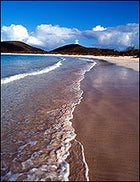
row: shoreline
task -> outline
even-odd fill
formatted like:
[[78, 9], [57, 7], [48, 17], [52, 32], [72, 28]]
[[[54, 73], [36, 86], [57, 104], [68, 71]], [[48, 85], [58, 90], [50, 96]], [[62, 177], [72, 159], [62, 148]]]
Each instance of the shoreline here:
[[17, 53], [1, 53], [1, 55], [24, 55], [39, 56], [54, 56], [69, 57], [75, 57], [84, 58], [95, 59], [107, 61], [111, 63], [113, 63], [119, 66], [121, 66], [132, 69], [136, 71], [139, 71], [139, 58], [135, 58], [132, 56], [101, 56], [85, 55], [75, 55], [59, 54], [33, 54]]
[[[138, 154], [139, 153], [138, 146], [138, 112], [139, 114], [138, 107], [138, 73], [130, 69], [126, 69], [115, 65], [106, 65], [102, 62], [100, 66], [96, 66], [88, 72], [86, 74], [84, 79], [81, 83], [81, 88], [83, 91], [83, 98], [80, 104], [76, 106], [75, 110], [73, 114], [72, 125], [74, 127], [76, 135], [76, 139], [83, 145], [85, 158], [89, 169], [89, 177], [90, 181], [132, 181], [138, 180], [138, 174], [139, 176], [138, 167], [138, 163], [139, 159]], [[70, 175], [70, 180], [73, 179]]]

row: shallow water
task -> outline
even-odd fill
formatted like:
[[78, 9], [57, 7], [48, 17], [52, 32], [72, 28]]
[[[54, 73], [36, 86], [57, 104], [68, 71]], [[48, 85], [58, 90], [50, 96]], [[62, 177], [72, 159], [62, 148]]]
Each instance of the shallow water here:
[[[7, 82], [3, 82], [2, 87], [2, 109], [1, 113], [2, 119], [1, 129], [2, 133], [1, 135], [2, 163], [2, 181], [43, 181], [49, 180], [53, 181], [57, 180], [62, 181], [67, 181], [70, 175], [69, 164], [66, 159], [69, 154], [69, 149], [71, 146], [71, 142], [76, 136], [74, 129], [70, 121], [73, 116], [72, 114], [76, 105], [79, 103], [82, 98], [82, 91], [80, 88], [80, 83], [84, 76], [85, 72], [90, 70], [95, 64], [93, 60], [74, 58], [62, 58], [58, 57], [52, 58], [46, 57], [46, 61], [51, 61], [47, 64], [44, 63], [44, 56], [43, 59], [43, 63], [46, 66], [40, 67], [29, 69], [29, 65], [25, 66], [26, 61], [23, 61], [25, 69], [21, 71], [21, 67], [19, 73], [14, 67], [10, 74], [10, 65], [7, 71], [3, 71], [4, 79], [8, 79], [14, 76], [19, 79], [11, 79]], [[61, 61], [60, 65], [46, 72], [39, 72], [55, 64]], [[19, 78], [20, 74], [25, 74], [27, 75]], [[37, 72], [39, 74], [32, 74]], [[85, 161], [82, 162], [86, 165]], [[12, 66], [12, 61], [10, 63]], [[32, 64], [33, 66], [33, 59]]]

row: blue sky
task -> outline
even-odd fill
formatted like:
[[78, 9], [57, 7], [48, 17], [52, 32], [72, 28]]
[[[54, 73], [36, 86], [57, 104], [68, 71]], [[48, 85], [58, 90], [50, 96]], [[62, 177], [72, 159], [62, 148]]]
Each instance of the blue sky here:
[[[138, 1], [53, 1], [2, 1], [1, 4], [2, 5], [1, 10], [2, 40], [20, 40], [32, 45], [48, 50], [67, 44], [76, 42], [75, 40], [84, 46], [91, 47], [105, 47], [118, 49], [122, 49], [133, 44], [138, 48], [138, 25], [139, 21], [138, 16], [139, 11], [138, 8]], [[118, 35], [125, 40], [124, 41], [120, 40], [115, 41]], [[135, 36], [130, 33], [135, 33]], [[113, 41], [114, 39], [114, 45], [112, 41]], [[116, 30], [118, 33], [117, 35]]]

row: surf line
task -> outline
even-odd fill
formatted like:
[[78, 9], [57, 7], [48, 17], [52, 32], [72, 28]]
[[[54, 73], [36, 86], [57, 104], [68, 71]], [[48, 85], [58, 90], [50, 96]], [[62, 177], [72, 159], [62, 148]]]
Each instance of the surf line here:
[[[85, 175], [84, 173], [87, 182], [88, 180], [89, 182], [89, 176], [88, 172], [89, 174], [89, 169], [86, 161], [84, 152], [84, 148], [81, 142], [79, 142], [76, 138], [76, 137], [75, 135], [74, 141], [80, 146], [81, 150], [82, 157], [82, 161], [84, 165], [85, 169]], [[73, 107], [73, 111], [75, 110], [77, 104], [78, 106], [81, 102], [83, 98], [83, 96], [82, 96], [84, 92], [83, 91], [80, 87], [80, 84], [81, 82], [84, 78], [85, 77], [85, 73], [91, 70], [97, 63], [96, 62], [89, 59], [87, 60], [88, 59], [84, 59], [91, 62], [93, 64], [87, 69], [86, 69], [84, 73], [82, 78], [80, 79], [79, 84], [79, 90], [81, 91], [81, 95], [78, 102], [76, 103], [74, 109]], [[72, 120], [73, 118], [73, 113], [72, 111]]]
[[76, 142], [80, 145], [81, 149], [82, 157], [85, 168], [85, 175], [86, 181], [89, 181], [89, 174], [88, 176], [89, 169], [87, 164], [86, 161], [84, 153], [84, 148], [82, 144], [77, 140], [75, 138], [75, 142]]
[[30, 73], [24, 73], [12, 76], [5, 78], [4, 77], [1, 81], [1, 84], [6, 84], [17, 80], [22, 79], [28, 76], [34, 76], [39, 75], [50, 72], [50, 71], [54, 70], [62, 65], [61, 61], [60, 61], [55, 64], [51, 66], [47, 67], [46, 68], [39, 71], [32, 72]]

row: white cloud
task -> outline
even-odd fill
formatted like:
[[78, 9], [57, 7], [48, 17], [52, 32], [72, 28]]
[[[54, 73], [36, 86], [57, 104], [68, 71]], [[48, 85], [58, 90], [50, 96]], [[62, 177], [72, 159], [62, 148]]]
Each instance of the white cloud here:
[[91, 43], [92, 40], [95, 48], [96, 47], [112, 48], [119, 49], [123, 49], [131, 45], [134, 45], [137, 49], [139, 46], [139, 24], [132, 23], [128, 23], [130, 24], [113, 27], [109, 27], [105, 28], [100, 25], [98, 25], [90, 30], [81, 31], [75, 28], [71, 28], [61, 27], [58, 25], [44, 24], [38, 25], [34, 31], [28, 33], [27, 29], [24, 26], [11, 24], [10, 26], [2, 26], [1, 35], [1, 37], [2, 41], [11, 40], [17, 40], [22, 41], [30, 45], [31, 45], [42, 48], [45, 50], [49, 50], [54, 49], [65, 44], [69, 44], [74, 42], [78, 43], [79, 39], [82, 43], [82, 40], [87, 41], [87, 43], [89, 38]]
[[43, 46], [43, 42], [42, 42], [38, 39], [35, 37], [31, 35], [30, 37], [29, 35], [27, 42], [25, 43], [33, 45], [38, 45]]
[[112, 47], [118, 49], [124, 49], [129, 46], [134, 45], [137, 49], [139, 46], [139, 24], [131, 23], [133, 24], [122, 25], [114, 27], [110, 27], [106, 28], [106, 30], [100, 32], [100, 31], [87, 30], [83, 32], [83, 36], [87, 37], [88, 39], [92, 39], [96, 41], [95, 46], [106, 47]]
[[107, 29], [103, 27], [104, 26], [98, 25], [95, 27], [91, 29], [94, 31], [102, 31]]
[[71, 28], [61, 27], [58, 25], [44, 24], [38, 25], [35, 30], [35, 31], [28, 34], [28, 32], [26, 28], [21, 25], [16, 25], [12, 24], [9, 26], [3, 26], [2, 29], [1, 33], [2, 41], [11, 40], [16, 40], [23, 41], [28, 44], [31, 45], [40, 47], [47, 50], [53, 49], [57, 47], [61, 46], [70, 42], [72, 42], [80, 35], [80, 31], [79, 30], [75, 28]]
[[69, 28], [61, 27], [57, 25], [54, 26], [50, 24], [42, 24], [37, 26], [35, 32], [29, 38], [27, 42], [29, 44], [36, 45], [40, 45], [45, 48], [47, 47], [47, 49], [51, 49], [55, 48], [64, 44], [68, 41], [71, 41], [75, 39], [80, 33], [80, 31], [78, 29], [72, 28], [73, 29]]
[[1, 39], [4, 40], [14, 40], [23, 41], [27, 39], [28, 37], [28, 32], [27, 30], [24, 26], [20, 25], [16, 25], [12, 24], [8, 27], [9, 26], [2, 26], [1, 35]]

